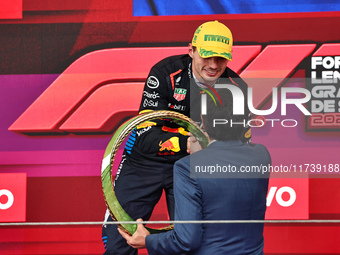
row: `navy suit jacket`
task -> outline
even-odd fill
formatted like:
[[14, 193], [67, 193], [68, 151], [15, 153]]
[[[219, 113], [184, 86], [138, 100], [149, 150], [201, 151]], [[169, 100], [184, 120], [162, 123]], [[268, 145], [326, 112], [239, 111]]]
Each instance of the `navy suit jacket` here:
[[[205, 149], [195, 153], [176, 162], [174, 168], [175, 220], [183, 221], [188, 220], [263, 220], [265, 215], [269, 173], [245, 173], [240, 171], [256, 166], [254, 169], [271, 164], [271, 158], [266, 148], [259, 144], [248, 144], [237, 141], [215, 141]], [[147, 235], [146, 240], [146, 246], [149, 254], [211, 254], [215, 255], [222, 254], [263, 254], [263, 224], [257, 223], [203, 224], [187, 224], [177, 223], [172, 231], [159, 234]], [[235, 173], [223, 172], [219, 175], [210, 172], [214, 169], [225, 169], [237, 169]], [[208, 173], [202, 170], [211, 169]], [[229, 168], [234, 165], [236, 168]]]

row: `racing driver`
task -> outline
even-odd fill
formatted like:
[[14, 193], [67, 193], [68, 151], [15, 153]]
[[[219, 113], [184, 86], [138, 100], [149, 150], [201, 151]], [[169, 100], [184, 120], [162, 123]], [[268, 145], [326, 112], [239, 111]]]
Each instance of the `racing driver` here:
[[[221, 82], [237, 85], [246, 95], [247, 85], [234, 71], [227, 67], [228, 62], [232, 60], [232, 51], [233, 39], [231, 31], [223, 24], [217, 21], [209, 21], [199, 26], [194, 33], [192, 41], [188, 46], [188, 54], [172, 56], [162, 60], [152, 67], [145, 84], [139, 111], [141, 115], [147, 111], [164, 110], [169, 110], [178, 112], [190, 117], [200, 124], [200, 96], [208, 88], [213, 89], [214, 84]], [[165, 191], [169, 216], [173, 221], [174, 213], [173, 174], [173, 166], [174, 162], [190, 153], [187, 131], [168, 120], [156, 120], [144, 123], [134, 129], [127, 140], [123, 155], [117, 173], [114, 185], [117, 198], [127, 214], [135, 220], [141, 217], [144, 221], [149, 219], [155, 206], [161, 197], [163, 190]], [[102, 236], [106, 254], [137, 254], [137, 250], [129, 246], [117, 230], [117, 226], [112, 224], [104, 224], [102, 230]], [[246, 141], [250, 139], [250, 130], [244, 134], [243, 140]], [[111, 215], [106, 211], [105, 221], [112, 221]]]

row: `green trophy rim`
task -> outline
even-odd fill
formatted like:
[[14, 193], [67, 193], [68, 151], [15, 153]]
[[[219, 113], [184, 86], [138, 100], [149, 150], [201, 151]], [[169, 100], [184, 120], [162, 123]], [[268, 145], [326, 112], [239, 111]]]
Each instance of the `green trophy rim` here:
[[[103, 159], [101, 176], [102, 182], [102, 187], [106, 204], [114, 221], [120, 221], [125, 222], [134, 221], [124, 210], [118, 201], [114, 189], [113, 182], [115, 178], [112, 174], [112, 168], [118, 149], [128, 135], [139, 125], [147, 121], [158, 119], [168, 119], [174, 122], [188, 131], [195, 137], [203, 148], [207, 147], [208, 143], [208, 139], [202, 129], [193, 121], [188, 117], [182, 114], [172, 111], [164, 110], [162, 111], [153, 111], [138, 115], [130, 119], [124, 123], [116, 130], [106, 148]], [[131, 235], [137, 230], [137, 224], [125, 224], [118, 224], [119, 228]], [[163, 228], [147, 228], [151, 234], [167, 231], [173, 229], [172, 224]]]

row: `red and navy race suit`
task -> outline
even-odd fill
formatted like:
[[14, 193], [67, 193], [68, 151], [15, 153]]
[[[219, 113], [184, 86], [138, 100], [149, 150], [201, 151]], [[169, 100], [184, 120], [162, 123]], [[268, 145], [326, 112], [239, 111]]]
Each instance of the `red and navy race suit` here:
[[[173, 182], [172, 169], [175, 161], [187, 155], [187, 141], [188, 137], [179, 126], [169, 121], [163, 120], [153, 120], [139, 126], [132, 132], [127, 140], [122, 160], [117, 172], [115, 183], [115, 191], [118, 200], [127, 213], [134, 219], [141, 218], [148, 220], [164, 189], [165, 191], [170, 219], [173, 219], [174, 211], [174, 202], [172, 186]], [[194, 82], [191, 65], [192, 60], [189, 55], [179, 55], [166, 58], [154, 65], [151, 70], [145, 84], [140, 107], [140, 112], [160, 110], [170, 110], [178, 112], [190, 117], [200, 124], [200, 99], [202, 91], [198, 85]], [[115, 225], [103, 225], [103, 239], [107, 254], [137, 254], [136, 250], [132, 249], [119, 234]], [[246, 96], [247, 85], [237, 74], [227, 67], [221, 78], [225, 84], [225, 77], [229, 84], [234, 84], [240, 87]], [[245, 140], [249, 139], [247, 132]]]

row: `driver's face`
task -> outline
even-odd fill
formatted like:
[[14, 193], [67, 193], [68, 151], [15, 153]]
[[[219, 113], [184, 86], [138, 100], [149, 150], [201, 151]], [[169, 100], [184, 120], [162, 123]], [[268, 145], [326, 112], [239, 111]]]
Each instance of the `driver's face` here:
[[192, 69], [195, 76], [199, 81], [205, 84], [212, 85], [215, 83], [218, 78], [222, 75], [225, 70], [227, 66], [228, 60], [224, 58], [220, 57], [213, 57], [203, 58], [199, 55], [197, 50], [194, 50], [191, 44], [189, 44], [189, 55], [191, 56], [192, 60]]

